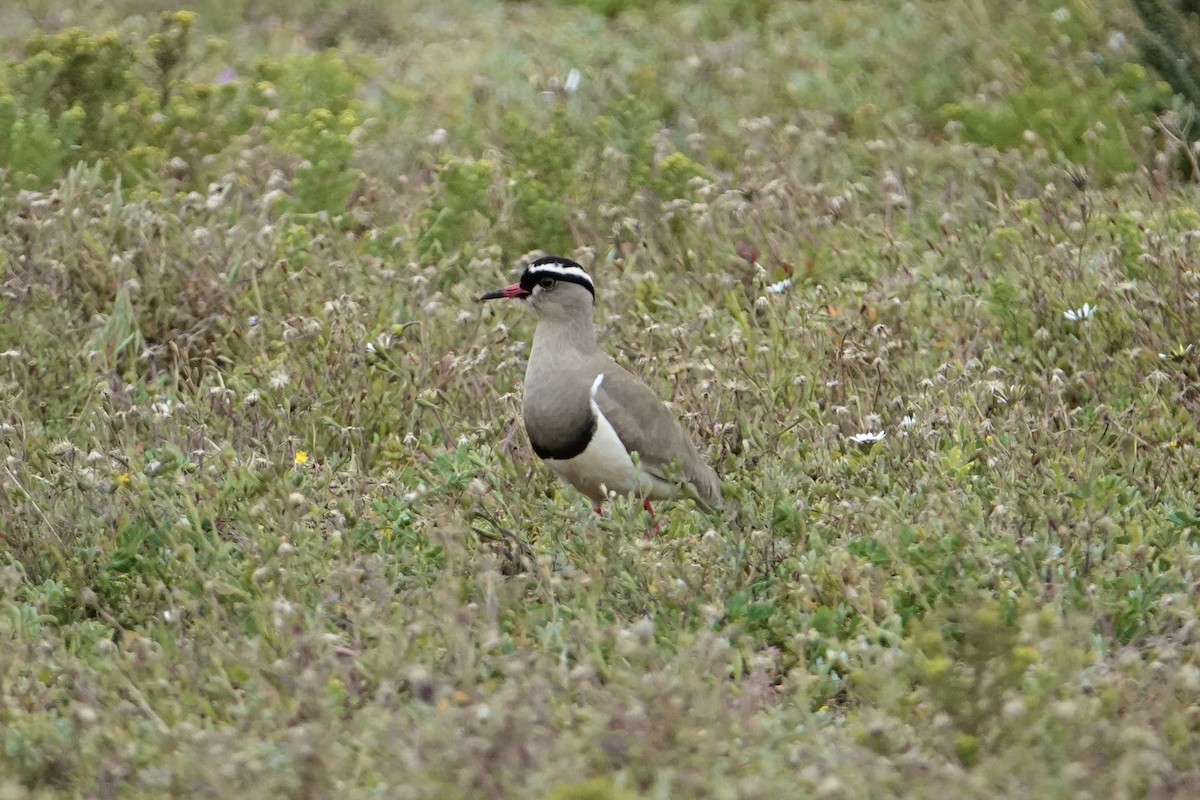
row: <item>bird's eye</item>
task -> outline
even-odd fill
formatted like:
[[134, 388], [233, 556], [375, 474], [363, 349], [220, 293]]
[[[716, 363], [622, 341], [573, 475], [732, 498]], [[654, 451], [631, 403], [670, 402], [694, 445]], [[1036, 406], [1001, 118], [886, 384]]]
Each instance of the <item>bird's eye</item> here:
[[548, 277], [544, 277], [538, 281], [538, 285], [544, 289], [548, 290], [554, 287], [557, 281], [553, 278]]

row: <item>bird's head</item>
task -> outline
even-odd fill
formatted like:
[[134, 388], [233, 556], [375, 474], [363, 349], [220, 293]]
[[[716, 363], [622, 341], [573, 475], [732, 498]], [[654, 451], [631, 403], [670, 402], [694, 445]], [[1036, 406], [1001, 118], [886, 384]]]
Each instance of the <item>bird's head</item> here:
[[507, 298], [527, 300], [540, 319], [552, 319], [565, 322], [590, 323], [595, 303], [594, 283], [589, 275], [578, 263], [564, 257], [548, 256], [536, 260], [525, 269], [518, 283], [481, 295], [479, 302]]

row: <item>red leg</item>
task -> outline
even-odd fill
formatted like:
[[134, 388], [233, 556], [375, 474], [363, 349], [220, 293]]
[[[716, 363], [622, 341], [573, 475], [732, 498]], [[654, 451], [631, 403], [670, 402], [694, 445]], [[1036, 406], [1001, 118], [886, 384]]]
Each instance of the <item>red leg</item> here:
[[650, 516], [651, 521], [651, 525], [644, 534], [644, 538], [648, 540], [653, 538], [659, 535], [661, 526], [657, 521], [655, 515], [648, 498], [644, 499], [643, 507]]

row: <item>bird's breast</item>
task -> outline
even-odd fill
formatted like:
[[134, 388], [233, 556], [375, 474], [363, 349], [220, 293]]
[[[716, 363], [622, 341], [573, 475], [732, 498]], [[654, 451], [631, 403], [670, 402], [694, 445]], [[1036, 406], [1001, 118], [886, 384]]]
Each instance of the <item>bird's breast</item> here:
[[536, 454], [543, 459], [572, 459], [582, 454], [592, 440], [597, 428], [597, 421], [586, 390], [561, 381], [545, 380], [543, 375], [527, 374], [523, 407], [523, 414], [527, 435]]
[[531, 425], [529, 417], [526, 413], [526, 427], [533, 450], [543, 460], [555, 459], [564, 460], [574, 458], [584, 453], [592, 441], [597, 428], [596, 422], [593, 417], [588, 424], [579, 426], [572, 432], [567, 428], [560, 429], [552, 425]]

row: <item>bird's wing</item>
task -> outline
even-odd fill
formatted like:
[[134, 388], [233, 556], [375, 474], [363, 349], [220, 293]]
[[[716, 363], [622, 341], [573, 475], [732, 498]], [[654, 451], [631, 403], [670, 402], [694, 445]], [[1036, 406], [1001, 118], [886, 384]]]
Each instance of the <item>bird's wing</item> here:
[[704, 462], [687, 434], [653, 391], [635, 376], [613, 362], [603, 371], [604, 377], [594, 391], [594, 400], [628, 451], [638, 453], [641, 467], [651, 474], [665, 481], [672, 482], [670, 466], [677, 463], [683, 475], [673, 475], [676, 483], [681, 476], [694, 487], [699, 500], [712, 508], [720, 508], [722, 504], [720, 480], [714, 471]]

